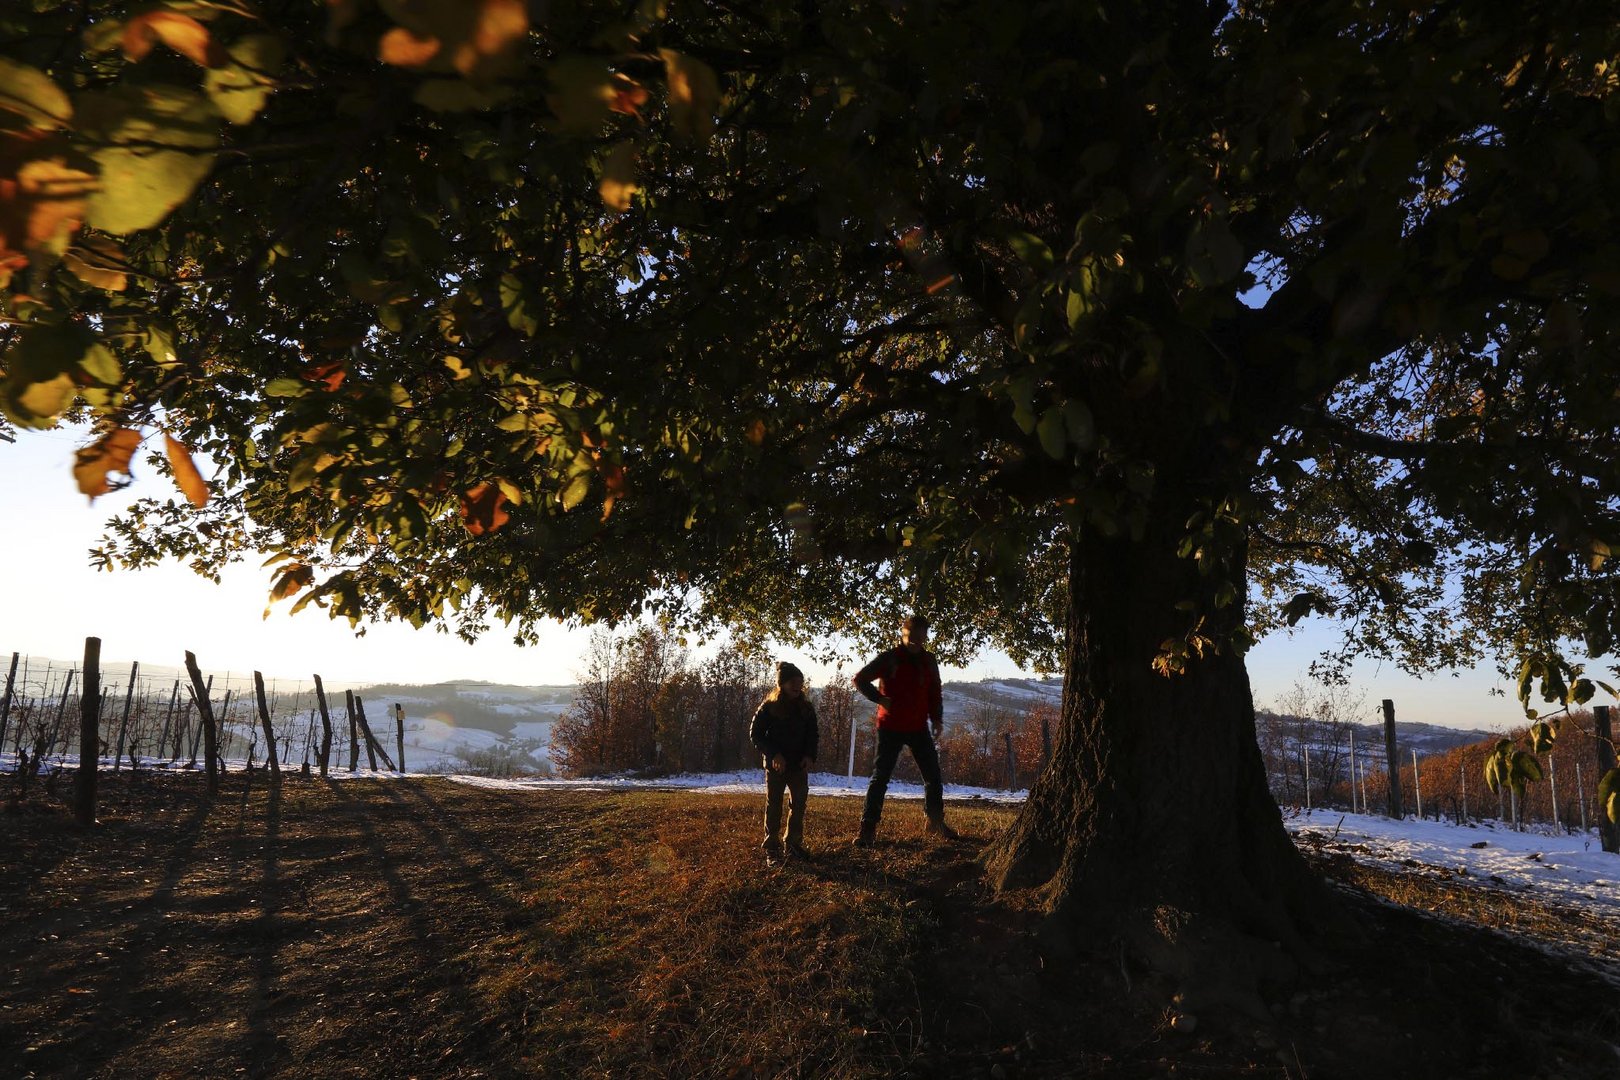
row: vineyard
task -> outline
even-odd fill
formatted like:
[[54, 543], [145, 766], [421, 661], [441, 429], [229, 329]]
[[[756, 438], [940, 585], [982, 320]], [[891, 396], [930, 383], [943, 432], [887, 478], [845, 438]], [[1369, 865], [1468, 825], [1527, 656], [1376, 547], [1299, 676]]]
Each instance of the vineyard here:
[[[252, 674], [203, 674], [190, 653], [185, 672], [131, 663], [127, 675], [42, 661], [13, 652], [0, 699], [0, 752], [19, 778], [12, 799], [26, 798], [29, 781], [36, 776], [53, 789], [63, 769], [89, 757], [115, 772], [141, 769], [222, 771], [231, 766], [252, 771], [256, 766], [326, 771], [330, 768], [402, 771], [407, 767], [405, 713], [398, 704], [375, 704], [369, 717], [365, 700], [350, 689], [328, 689], [320, 676], [291, 685]], [[86, 732], [94, 732], [94, 746], [86, 745]]]

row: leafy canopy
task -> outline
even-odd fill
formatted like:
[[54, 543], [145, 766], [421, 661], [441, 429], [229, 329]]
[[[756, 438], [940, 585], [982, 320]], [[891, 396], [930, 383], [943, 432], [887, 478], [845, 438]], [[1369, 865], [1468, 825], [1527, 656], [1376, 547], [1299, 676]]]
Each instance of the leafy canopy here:
[[[140, 503], [116, 524], [103, 558], [137, 565], [179, 555], [207, 571], [251, 548], [271, 553], [274, 594], [351, 618], [379, 616], [479, 633], [491, 618], [617, 620], [651, 608], [700, 627], [724, 623], [791, 640], [888, 628], [907, 607], [927, 607], [958, 656], [993, 641], [1024, 662], [1055, 664], [1068, 592], [1068, 544], [1085, 533], [1149, 542], [1167, 520], [1203, 584], [1179, 604], [1186, 629], [1150, 659], [1167, 671], [1318, 612], [1344, 619], [1345, 646], [1419, 669], [1524, 655], [1524, 690], [1567, 705], [1598, 689], [1564, 654], [1610, 655], [1620, 630], [1616, 322], [1620, 308], [1620, 27], [1600, 3], [1279, 3], [522, 4], [521, 0], [340, 0], [312, 5], [31, 1], [0, 17], [0, 274], [7, 275], [0, 405], [11, 424], [46, 427], [89, 410], [101, 434], [80, 463], [89, 494], [130, 466], [131, 440], [162, 430], [185, 500]], [[1215, 633], [1213, 614], [1250, 597], [1246, 629]], [[217, 463], [210, 493], [185, 449]]]

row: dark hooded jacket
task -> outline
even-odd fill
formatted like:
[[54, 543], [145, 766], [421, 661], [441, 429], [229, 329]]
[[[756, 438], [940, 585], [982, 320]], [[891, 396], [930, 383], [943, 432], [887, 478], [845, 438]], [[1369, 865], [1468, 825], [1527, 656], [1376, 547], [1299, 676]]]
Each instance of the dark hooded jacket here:
[[750, 740], [763, 757], [767, 768], [772, 757], [779, 753], [791, 767], [796, 768], [800, 760], [807, 757], [813, 760], [817, 755], [819, 740], [818, 723], [814, 707], [806, 696], [791, 699], [784, 697], [764, 701], [755, 712], [749, 730]]

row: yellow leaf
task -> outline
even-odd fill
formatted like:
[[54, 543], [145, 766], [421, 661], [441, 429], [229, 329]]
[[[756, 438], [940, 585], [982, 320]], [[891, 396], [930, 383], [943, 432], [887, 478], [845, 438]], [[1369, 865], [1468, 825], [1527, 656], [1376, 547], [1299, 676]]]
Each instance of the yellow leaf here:
[[227, 54], [212, 38], [207, 28], [191, 17], [173, 11], [157, 10], [137, 15], [125, 23], [121, 43], [125, 55], [132, 61], [141, 61], [159, 40], [201, 66], [211, 68], [219, 66], [227, 61]]
[[203, 508], [209, 500], [209, 489], [196, 466], [188, 449], [179, 441], [165, 433], [165, 448], [177, 485], [195, 508]]
[[660, 49], [665, 66], [671, 117], [677, 132], [696, 139], [706, 139], [715, 129], [714, 113], [721, 99], [718, 79], [712, 68], [700, 60], [669, 49]]
[[128, 275], [118, 265], [124, 258], [122, 250], [112, 241], [96, 237], [81, 239], [74, 249], [64, 253], [63, 263], [66, 268], [86, 284], [110, 291], [123, 291], [127, 285]]
[[72, 378], [64, 373], [47, 380], [31, 383], [18, 397], [18, 403], [35, 417], [52, 418], [66, 409], [73, 396], [75, 388]]
[[632, 198], [638, 187], [635, 181], [636, 149], [632, 142], [626, 141], [615, 145], [604, 158], [599, 193], [605, 206], [621, 213], [630, 209]]
[[463, 75], [500, 74], [527, 35], [529, 29], [527, 7], [524, 0], [483, 0], [478, 6], [470, 36], [455, 52], [452, 63]]
[[91, 500], [112, 490], [108, 475], [115, 472], [128, 475], [130, 461], [142, 441], [142, 435], [137, 429], [119, 428], [108, 433], [92, 445], [78, 451], [73, 471], [79, 490]]

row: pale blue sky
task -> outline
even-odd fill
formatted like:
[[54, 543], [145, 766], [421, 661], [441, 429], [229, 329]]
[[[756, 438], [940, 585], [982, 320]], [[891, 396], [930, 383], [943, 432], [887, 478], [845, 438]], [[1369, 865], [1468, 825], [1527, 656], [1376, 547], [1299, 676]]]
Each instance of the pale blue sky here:
[[[0, 556], [8, 576], [0, 608], [0, 652], [69, 659], [81, 655], [85, 635], [100, 635], [105, 662], [178, 665], [189, 648], [207, 669], [263, 672], [268, 676], [302, 680], [317, 671], [331, 680], [349, 683], [384, 681], [422, 683], [464, 678], [534, 685], [575, 682], [588, 632], [555, 625], [535, 648], [519, 648], [497, 628], [474, 646], [443, 634], [399, 624], [374, 625], [358, 640], [345, 621], [333, 621], [313, 608], [289, 618], [285, 602], [262, 619], [270, 578], [254, 559], [235, 566], [217, 586], [176, 564], [144, 571], [95, 572], [86, 557], [106, 518], [140, 494], [167, 497], [166, 484], [137, 462], [137, 485], [91, 504], [77, 492], [71, 473], [78, 431], [19, 432], [17, 444], [0, 443]], [[1370, 721], [1382, 697], [1395, 699], [1399, 718], [1467, 727], [1502, 728], [1522, 721], [1513, 697], [1493, 696], [1494, 672], [1471, 672], [1420, 680], [1364, 664], [1355, 669], [1353, 686], [1367, 695]], [[1263, 641], [1249, 656], [1256, 705], [1269, 707], [1288, 691], [1331, 637], [1320, 623]], [[1020, 674], [1006, 657], [990, 653], [946, 677], [972, 679]], [[814, 682], [831, 674], [805, 662]]]

